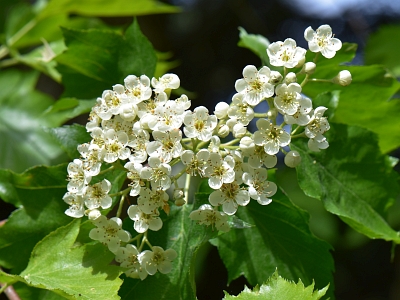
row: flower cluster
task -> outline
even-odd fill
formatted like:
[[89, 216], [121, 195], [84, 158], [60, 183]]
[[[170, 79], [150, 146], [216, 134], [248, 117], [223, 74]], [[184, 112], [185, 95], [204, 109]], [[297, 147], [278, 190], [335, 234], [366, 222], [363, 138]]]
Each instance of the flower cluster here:
[[[96, 227], [90, 231], [89, 237], [106, 245], [130, 277], [143, 279], [158, 272], [165, 273], [171, 272], [173, 259], [178, 256], [175, 250], [152, 246], [147, 237], [147, 231], [159, 231], [164, 226], [160, 214], [163, 210], [167, 215], [172, 204], [180, 206], [189, 202], [188, 191], [191, 178], [197, 176], [205, 179], [213, 191], [209, 196], [209, 202], [192, 211], [189, 217], [196, 222], [225, 232], [229, 230], [229, 217], [235, 214], [240, 206], [247, 206], [253, 199], [261, 205], [268, 205], [277, 190], [276, 184], [268, 180], [268, 169], [277, 166], [279, 152], [285, 154], [284, 163], [291, 168], [297, 166], [301, 159], [298, 153], [289, 149], [292, 139], [306, 137], [311, 150], [316, 151], [327, 148], [329, 144], [323, 134], [329, 129], [328, 119], [324, 117], [325, 107], [313, 107], [312, 100], [302, 94], [302, 89], [315, 69], [315, 62], [305, 62], [306, 50], [297, 46], [293, 38], [273, 43], [266, 50], [270, 58], [270, 64], [280, 71], [272, 70], [264, 65], [260, 70], [251, 65], [244, 67], [243, 77], [235, 82], [236, 93], [230, 104], [223, 102], [217, 104], [213, 113], [203, 106], [190, 110], [191, 102], [185, 94], [170, 100], [171, 91], [180, 87], [180, 80], [176, 74], [166, 74], [158, 79], [131, 75], [125, 78], [124, 85], [116, 84], [113, 89], [104, 91], [91, 112], [86, 128], [91, 135], [91, 142], [77, 146], [81, 157], [68, 164], [68, 190], [63, 199], [70, 206], [65, 212], [68, 216], [79, 218], [87, 215]], [[341, 42], [333, 37], [329, 25], [322, 25], [315, 33], [309, 26], [304, 33], [311, 52], [318, 52], [330, 59], [341, 46]], [[110, 193], [113, 188], [109, 180], [94, 178], [116, 168], [122, 169], [126, 174], [128, 188]], [[123, 202], [128, 196], [135, 202], [127, 208], [126, 214], [133, 222], [134, 239], [122, 226], [120, 216]], [[104, 215], [113, 204], [113, 198], [120, 201], [117, 216], [109, 219]], [[268, 103], [268, 109], [262, 113], [256, 113], [254, 108], [263, 102]], [[342, 84], [349, 75], [345, 73], [330, 82]], [[251, 132], [249, 128], [255, 118], [256, 131]], [[180, 185], [179, 177], [186, 177], [185, 186]], [[301, 83], [296, 82], [299, 75], [305, 77]], [[137, 241], [137, 247], [132, 245], [132, 241]], [[227, 136], [232, 136], [232, 140], [226, 141]], [[297, 73], [288, 71], [298, 68]], [[151, 250], [143, 250], [145, 246]]]

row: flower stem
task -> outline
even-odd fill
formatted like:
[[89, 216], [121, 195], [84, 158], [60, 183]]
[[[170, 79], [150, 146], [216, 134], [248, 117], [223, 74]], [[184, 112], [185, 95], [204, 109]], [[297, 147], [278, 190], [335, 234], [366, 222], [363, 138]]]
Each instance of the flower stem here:
[[120, 201], [116, 215], [116, 217], [120, 218], [120, 214], [121, 215], [124, 202], [125, 198], [125, 194], [124, 196], [123, 194], [120, 200]]
[[189, 190], [190, 186], [191, 176], [190, 174], [186, 174], [185, 184], [184, 191], [184, 198], [186, 203], [189, 203]]

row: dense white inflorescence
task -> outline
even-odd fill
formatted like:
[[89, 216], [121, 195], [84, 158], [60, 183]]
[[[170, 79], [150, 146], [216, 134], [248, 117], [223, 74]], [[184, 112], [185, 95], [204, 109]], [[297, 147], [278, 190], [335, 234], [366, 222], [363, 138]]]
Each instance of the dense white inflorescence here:
[[[291, 140], [298, 138], [308, 138], [309, 150], [319, 151], [330, 146], [324, 135], [330, 128], [325, 112], [327, 108], [322, 106], [314, 107], [311, 99], [302, 94], [303, 87], [317, 68], [316, 60], [305, 63], [307, 50], [297, 46], [293, 38], [269, 44], [267, 51], [273, 70], [265, 65], [259, 69], [252, 65], [243, 68], [243, 78], [237, 80], [234, 86], [236, 91], [230, 104], [223, 102], [217, 103], [213, 115], [204, 105], [190, 110], [191, 102], [185, 94], [170, 100], [171, 90], [179, 88], [180, 80], [176, 74], [166, 74], [157, 79], [132, 75], [126, 77], [123, 85], [117, 84], [102, 93], [92, 110], [86, 128], [92, 138], [90, 142], [77, 146], [81, 157], [68, 164], [68, 190], [62, 199], [70, 206], [64, 213], [75, 218], [88, 217], [95, 226], [89, 233], [89, 237], [106, 245], [115, 255], [115, 259], [124, 269], [127, 276], [143, 279], [158, 272], [169, 273], [173, 268], [173, 261], [179, 254], [173, 249], [165, 249], [151, 244], [147, 236], [148, 231], [159, 231], [163, 228], [162, 210], [168, 215], [171, 205], [181, 206], [192, 202], [188, 196], [191, 177], [201, 177], [213, 191], [209, 193], [208, 203], [194, 203], [189, 218], [200, 225], [211, 226], [212, 230], [229, 231], [230, 217], [254, 200], [261, 205], [270, 205], [277, 190], [277, 185], [268, 179], [268, 169], [274, 168], [278, 162], [278, 155], [284, 153], [284, 164], [293, 168], [301, 163], [300, 153], [290, 150]], [[331, 27], [323, 24], [315, 31], [310, 27], [306, 29], [304, 34], [311, 52], [320, 52], [326, 58], [332, 58], [341, 47], [341, 41], [333, 37]], [[126, 188], [120, 191], [105, 176], [115, 168], [126, 172]], [[120, 218], [124, 201], [127, 197], [130, 204], [125, 214], [133, 221], [133, 229], [126, 231]], [[334, 84], [347, 85], [351, 83], [351, 73], [345, 70], [329, 81]], [[107, 218], [108, 211], [119, 200], [119, 208], [116, 217]], [[256, 113], [255, 107], [263, 102], [269, 105], [264, 113]], [[253, 120], [257, 129], [253, 133], [248, 128]], [[185, 186], [180, 182], [180, 177], [186, 177]], [[173, 166], [178, 166], [178, 171], [174, 172]], [[137, 246], [132, 245], [133, 240], [137, 242]], [[136, 235], [130, 238], [133, 231]]]

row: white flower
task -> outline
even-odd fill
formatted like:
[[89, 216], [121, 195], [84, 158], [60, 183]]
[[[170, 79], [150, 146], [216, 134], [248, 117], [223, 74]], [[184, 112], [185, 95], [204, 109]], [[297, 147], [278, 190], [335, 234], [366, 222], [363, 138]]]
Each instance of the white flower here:
[[268, 46], [267, 51], [268, 57], [269, 55], [271, 65], [276, 66], [283, 66], [287, 68], [294, 68], [305, 59], [306, 50], [296, 45], [296, 41], [288, 37], [284, 42], [279, 41], [273, 43]]
[[135, 278], [139, 278], [143, 281], [148, 275], [145, 269], [141, 264], [141, 260], [142, 256], [134, 245], [128, 244], [124, 247], [121, 247], [116, 251], [115, 256], [115, 260], [120, 263], [120, 267], [129, 269], [125, 273], [128, 277]]
[[310, 122], [311, 118], [308, 114], [311, 112], [312, 108], [312, 102], [309, 98], [303, 97], [299, 100], [299, 106], [296, 112], [292, 115], [284, 115], [284, 119], [287, 124], [297, 124], [303, 126], [307, 125]]
[[191, 104], [191, 100], [189, 100], [187, 96], [184, 94], [182, 94], [181, 97], [177, 98], [175, 101], [179, 106], [183, 108], [183, 110], [186, 110], [190, 108]]
[[321, 25], [315, 32], [311, 27], [311, 26], [306, 29], [304, 33], [304, 36], [308, 44], [310, 51], [315, 52], [321, 52], [322, 55], [327, 58], [331, 58], [335, 56], [336, 52], [341, 49], [342, 45], [341, 41], [338, 39], [333, 37], [331, 27], [328, 25]]
[[79, 159], [74, 159], [73, 162], [70, 162], [67, 167], [68, 177], [69, 182], [67, 186], [67, 190], [72, 193], [81, 194], [83, 193], [86, 186], [91, 180], [92, 176], [85, 171], [83, 161]]
[[90, 145], [89, 143], [85, 143], [85, 144], [78, 145], [77, 149], [80, 154], [84, 160], [83, 159], [84, 171], [85, 173], [91, 176], [95, 176], [99, 174], [101, 167], [102, 161], [105, 153], [104, 148], [99, 148], [98, 145], [94, 145], [96, 144]]
[[252, 65], [249, 65], [244, 68], [243, 73], [243, 79], [236, 80], [235, 87], [236, 91], [244, 95], [243, 100], [253, 107], [258, 104], [264, 99], [273, 96], [274, 92], [274, 88], [272, 84], [269, 83], [270, 77], [270, 69], [265, 66], [258, 71], [256, 67]]
[[166, 90], [171, 89], [175, 89], [179, 88], [180, 84], [180, 80], [178, 76], [175, 74], [165, 74], [157, 80], [157, 79], [153, 77], [151, 81], [152, 87], [153, 85], [155, 93], [160, 93], [165, 91]]
[[330, 126], [328, 121], [326, 117], [323, 117], [324, 112], [328, 109], [326, 107], [320, 106], [315, 109], [312, 116], [310, 121], [307, 125], [305, 129], [305, 133], [307, 137], [315, 139], [320, 142], [323, 138], [322, 134], [323, 134], [330, 129]]
[[112, 204], [112, 200], [108, 193], [109, 192], [111, 188], [111, 183], [106, 179], [102, 179], [104, 180], [93, 185], [87, 187], [87, 188], [84, 195], [85, 203], [86, 207], [91, 210], [94, 209], [101, 207], [104, 209], [110, 208]]
[[240, 148], [242, 151], [244, 156], [248, 156], [248, 163], [251, 167], [256, 169], [262, 167], [263, 164], [268, 168], [273, 168], [277, 163], [277, 159], [276, 155], [270, 155], [266, 153], [263, 146], [259, 146], [255, 145], [254, 140], [249, 137], [243, 137], [240, 142]]
[[101, 215], [96, 219], [92, 222], [98, 227], [93, 229], [89, 232], [89, 237], [94, 240], [97, 240], [104, 244], [108, 246], [109, 250], [114, 253], [117, 251], [120, 246], [120, 242], [127, 242], [130, 240], [131, 236], [129, 232], [122, 229], [122, 222], [120, 218], [115, 217], [108, 220], [106, 216]]
[[205, 170], [205, 176], [209, 178], [208, 182], [210, 187], [214, 189], [220, 189], [223, 183], [232, 183], [235, 178], [235, 171], [234, 173], [235, 162], [232, 156], [228, 155], [223, 159], [219, 153], [210, 153], [209, 160], [209, 166]]
[[208, 148], [208, 149], [210, 153], [213, 152], [219, 153], [220, 151], [220, 146], [221, 144], [220, 139], [219, 137], [214, 135], [214, 136], [211, 137], [210, 142]]
[[299, 165], [301, 161], [301, 157], [299, 153], [298, 152], [293, 150], [287, 153], [284, 159], [284, 163], [289, 167], [294, 168], [298, 165]]
[[157, 210], [149, 214], [147, 214], [140, 210], [140, 208], [136, 205], [130, 205], [127, 211], [129, 218], [133, 220], [134, 222], [134, 229], [139, 233], [143, 233], [147, 231], [149, 229], [153, 231], [157, 231], [161, 229], [163, 224], [161, 219], [159, 217], [159, 211]]
[[274, 195], [277, 190], [277, 185], [273, 182], [267, 181], [267, 170], [263, 168], [253, 169], [249, 168], [248, 171], [243, 174], [243, 179], [244, 183], [248, 185], [249, 194], [251, 198], [257, 200], [258, 204], [265, 205], [271, 203], [272, 199], [269, 198]]
[[170, 175], [171, 173], [171, 165], [164, 163], [157, 157], [150, 157], [148, 160], [149, 167], [143, 167], [140, 174], [141, 178], [149, 180], [153, 189], [159, 189], [166, 190], [170, 187], [171, 183]]
[[213, 206], [217, 206], [222, 204], [222, 208], [224, 212], [228, 215], [232, 215], [236, 213], [238, 205], [245, 206], [250, 202], [250, 197], [248, 191], [240, 188], [240, 186], [235, 182], [227, 183], [222, 185], [220, 189], [211, 193], [209, 197], [209, 201]]
[[141, 171], [143, 167], [140, 163], [131, 162], [127, 162], [124, 166], [129, 172], [127, 174], [127, 178], [131, 180], [131, 183], [128, 185], [132, 187], [133, 188], [129, 191], [131, 196], [136, 196], [140, 194], [141, 188], [144, 184], [144, 183], [140, 176]]
[[301, 92], [301, 86], [297, 83], [290, 83], [289, 85], [281, 84], [277, 86], [275, 91], [276, 95], [274, 99], [274, 103], [277, 109], [283, 114], [292, 115], [296, 113], [300, 105], [300, 100], [302, 99]]
[[180, 128], [183, 123], [184, 111], [184, 107], [175, 101], [169, 100], [162, 105], [158, 105], [154, 110], [154, 114], [146, 117], [151, 118], [146, 122], [151, 130], [155, 130], [164, 132]]
[[110, 129], [104, 132], [105, 152], [104, 161], [111, 163], [119, 159], [124, 160], [128, 158], [131, 154], [130, 149], [126, 147], [128, 143], [128, 136], [125, 132], [121, 131], [116, 132], [114, 129]]
[[65, 214], [71, 217], [78, 218], [79, 218], [83, 217], [85, 212], [84, 203], [84, 198], [80, 195], [73, 193], [68, 192], [63, 196], [63, 200], [70, 206], [65, 212]]
[[254, 141], [256, 145], [263, 146], [266, 153], [270, 155], [273, 155], [279, 152], [280, 147], [287, 146], [290, 142], [291, 139], [289, 134], [282, 129], [274, 125], [269, 121], [265, 119], [259, 119], [256, 124], [259, 130], [254, 133]]
[[168, 97], [165, 92], [162, 92], [158, 94], [157, 93], [156, 97], [144, 101], [138, 104], [138, 115], [140, 119], [140, 127], [144, 129], [149, 129], [148, 122], [152, 123], [157, 122], [156, 108], [162, 106], [168, 101]]
[[252, 107], [246, 102], [243, 101], [243, 94], [237, 93], [232, 97], [232, 102], [228, 111], [228, 115], [230, 119], [233, 119], [240, 124], [244, 125], [242, 126], [247, 126], [249, 123], [254, 117], [254, 111]]
[[318, 140], [315, 138], [313, 138], [309, 139], [308, 144], [309, 149], [312, 151], [319, 152], [321, 148], [322, 149], [325, 149], [329, 147], [329, 144], [325, 137], [321, 136]]
[[190, 138], [196, 138], [202, 141], [210, 141], [213, 131], [217, 125], [217, 117], [214, 115], [209, 115], [207, 107], [202, 106], [198, 106], [200, 107], [195, 108], [193, 112], [187, 112], [184, 118], [184, 125], [185, 123], [184, 131], [185, 135]]
[[148, 151], [149, 156], [154, 157], [158, 157], [161, 161], [165, 163], [169, 163], [172, 159], [180, 156], [182, 152], [182, 146], [180, 142], [182, 138], [182, 132], [178, 129], [174, 129], [167, 132], [153, 131], [153, 135], [154, 141], [148, 143], [146, 147], [147, 153]]
[[216, 210], [214, 210], [212, 206], [208, 204], [204, 204], [200, 206], [198, 210], [195, 210], [190, 213], [189, 217], [193, 220], [199, 222], [197, 223], [201, 225], [203, 224], [207, 226], [211, 225], [214, 229], [214, 227], [218, 230], [226, 232], [230, 230], [230, 228], [228, 224], [228, 216], [225, 214]]
[[147, 152], [146, 148], [148, 143], [149, 143], [150, 136], [149, 132], [141, 128], [134, 127], [132, 130], [132, 134], [130, 136], [129, 134], [129, 139], [128, 146], [132, 148], [132, 152], [129, 158], [130, 160], [131, 161], [137, 163], [142, 163], [146, 161], [147, 159]]
[[138, 200], [138, 206], [142, 212], [146, 213], [147, 214], [151, 214], [159, 208], [164, 206], [168, 201], [169, 197], [167, 193], [165, 191], [161, 190], [152, 190], [148, 188], [144, 187], [141, 191]]
[[181, 160], [184, 165], [186, 165], [186, 172], [192, 176], [196, 176], [198, 173], [201, 177], [202, 176], [204, 175], [204, 171], [207, 166], [208, 158], [209, 160], [210, 152], [206, 149], [201, 149], [198, 153], [194, 154], [194, 152], [190, 150], [184, 150], [181, 155]]
[[177, 256], [177, 252], [173, 249], [168, 249], [164, 251], [164, 249], [158, 246], [153, 246], [152, 251], [146, 250], [143, 253], [141, 258], [142, 264], [146, 270], [148, 274], [153, 275], [158, 271], [163, 274], [169, 273], [172, 269], [172, 262]]
[[141, 75], [139, 79], [136, 75], [128, 75], [124, 80], [126, 90], [126, 94], [133, 99], [133, 104], [137, 104], [145, 100], [147, 100], [151, 97], [152, 93], [152, 91], [150, 87], [150, 79], [145, 75]]

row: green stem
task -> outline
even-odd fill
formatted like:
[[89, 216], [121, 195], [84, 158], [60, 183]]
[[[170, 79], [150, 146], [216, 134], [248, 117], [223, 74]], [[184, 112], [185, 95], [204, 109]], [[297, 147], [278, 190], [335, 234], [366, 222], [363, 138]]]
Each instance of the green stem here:
[[302, 84], [300, 84], [302, 88], [309, 80], [309, 74], [306, 74], [305, 78], [304, 79], [301, 83]]
[[2, 294], [8, 286], [8, 285], [6, 282], [5, 284], [1, 286], [0, 290], [0, 294]]
[[291, 135], [294, 135], [295, 133], [301, 126], [298, 125], [291, 133]]
[[306, 137], [305, 132], [302, 132], [302, 133], [295, 135], [291, 136], [292, 139], [296, 138], [305, 137]]
[[27, 23], [16, 33], [7, 41], [8, 46], [11, 47], [27, 33], [37, 24], [35, 19], [33, 19]]
[[130, 239], [127, 243], [131, 243], [141, 238], [143, 235], [142, 233], [139, 234], [134, 237], [135, 238]]
[[255, 113], [254, 116], [256, 118], [267, 118], [268, 117], [268, 113]]
[[241, 139], [238, 138], [234, 139], [226, 143], [220, 145], [220, 147], [229, 146], [234, 144], [240, 141], [240, 140]]
[[1, 59], [9, 54], [9, 50], [5, 45], [1, 45], [3, 46], [0, 46], [0, 59]]
[[110, 197], [120, 196], [124, 196], [128, 194], [128, 193], [132, 188], [133, 187], [129, 187], [119, 192], [115, 193], [109, 194]]
[[123, 194], [120, 200], [120, 201], [116, 215], [116, 217], [120, 218], [120, 214], [121, 215], [124, 202], [125, 198], [125, 194], [124, 196]]
[[189, 191], [191, 178], [190, 174], [186, 174], [185, 184], [184, 191], [184, 198], [186, 203], [189, 203]]
[[20, 62], [16, 59], [14, 58], [10, 58], [5, 60], [4, 60], [0, 62], [0, 68], [4, 68], [16, 65]]
[[184, 174], [186, 173], [186, 168], [183, 168], [179, 173], [174, 176], [173, 175], [172, 181], [175, 182]]
[[310, 79], [309, 81], [316, 82], [325, 82], [332, 83], [332, 80], [328, 79], [320, 79], [312, 78], [314, 79]]
[[99, 172], [98, 176], [99, 175], [104, 174], [114, 169], [115, 167], [113, 164], [112, 166]]
[[196, 148], [196, 151], [202, 149], [206, 144], [207, 146], [208, 142], [201, 142], [196, 146], [195, 150]]

